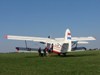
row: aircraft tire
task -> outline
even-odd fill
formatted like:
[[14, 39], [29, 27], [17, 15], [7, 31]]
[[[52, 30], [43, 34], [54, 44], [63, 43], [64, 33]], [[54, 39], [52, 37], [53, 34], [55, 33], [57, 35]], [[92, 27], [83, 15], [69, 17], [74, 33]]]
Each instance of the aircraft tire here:
[[63, 56], [66, 56], [66, 53], [63, 53]]
[[59, 52], [58, 56], [62, 55], [60, 54]]

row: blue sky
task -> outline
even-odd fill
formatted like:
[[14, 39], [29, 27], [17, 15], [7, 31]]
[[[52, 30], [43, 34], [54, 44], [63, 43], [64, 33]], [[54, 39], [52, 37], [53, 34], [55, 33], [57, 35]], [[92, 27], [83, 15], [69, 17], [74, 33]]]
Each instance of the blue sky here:
[[[66, 29], [66, 28], [70, 28], [72, 33], [72, 36], [94, 36], [98, 39], [96, 41], [92, 41], [89, 45], [84, 45], [89, 48], [94, 48], [98, 47], [99, 49], [100, 41], [100, 34], [99, 36], [100, 28], [100, 0], [0, 0], [0, 38], [0, 52], [4, 52], [15, 51], [15, 46], [24, 46], [24, 41], [15, 41], [4, 39], [3, 36], [9, 34], [16, 35], [33, 36], [48, 37], [46, 36], [51, 35], [53, 38], [58, 37], [64, 37], [64, 33]], [[28, 42], [28, 44], [30, 47], [34, 47], [37, 45], [32, 42]]]

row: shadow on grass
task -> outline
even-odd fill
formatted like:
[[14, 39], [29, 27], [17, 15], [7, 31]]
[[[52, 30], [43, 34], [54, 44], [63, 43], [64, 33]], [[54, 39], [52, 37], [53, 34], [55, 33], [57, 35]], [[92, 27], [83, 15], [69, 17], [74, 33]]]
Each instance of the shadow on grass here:
[[36, 55], [37, 56], [33, 55], [35, 56], [27, 56], [24, 58], [40, 58], [53, 57], [83, 57], [92, 56], [96, 56], [96, 54], [70, 54], [65, 56], [63, 55], [58, 56], [57, 54], [53, 54], [53, 55], [44, 56], [40, 56]]
[[70, 54], [65, 56], [63, 55], [59, 55], [61, 56], [56, 55], [52, 55], [49, 57], [83, 57], [92, 56], [96, 56], [96, 54], [72, 54], [74, 55]]
[[[49, 56], [39, 56], [39, 55], [34, 55], [34, 56], [25, 56], [25, 58], [45, 58]], [[50, 56], [49, 57], [50, 57]], [[55, 57], [55, 56], [54, 56]]]
[[34, 56], [25, 56], [25, 58], [39, 58], [41, 56], [36, 56], [38, 55]]
[[63, 56], [63, 55], [60, 57], [83, 57], [92, 56], [96, 56], [96, 54], [77, 54], [75, 55], [69, 55]]

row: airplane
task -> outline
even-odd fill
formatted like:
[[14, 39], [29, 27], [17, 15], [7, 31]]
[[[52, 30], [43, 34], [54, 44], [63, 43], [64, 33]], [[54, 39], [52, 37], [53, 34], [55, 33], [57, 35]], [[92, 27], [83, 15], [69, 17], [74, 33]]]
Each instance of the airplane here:
[[22, 40], [26, 41], [24, 40], [28, 41], [32, 41], [41, 43], [46, 45], [46, 46], [49, 50], [52, 46], [52, 52], [53, 52], [59, 55], [61, 54], [66, 55], [67, 52], [71, 52], [73, 46], [75, 46], [77, 49], [77, 44], [88, 44], [88, 41], [92, 40], [96, 40], [96, 38], [92, 37], [73, 37], [72, 38], [70, 29], [66, 29], [64, 38], [50, 38], [50, 35], [48, 38], [40, 37], [36, 37], [22, 36], [8, 35], [5, 36], [5, 38], [12, 40]]

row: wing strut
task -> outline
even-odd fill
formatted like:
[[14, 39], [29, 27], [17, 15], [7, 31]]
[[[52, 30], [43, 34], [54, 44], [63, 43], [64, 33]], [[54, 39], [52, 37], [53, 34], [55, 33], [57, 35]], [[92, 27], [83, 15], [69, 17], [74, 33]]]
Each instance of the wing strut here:
[[25, 43], [26, 49], [28, 49], [27, 45], [27, 41], [25, 39]]

